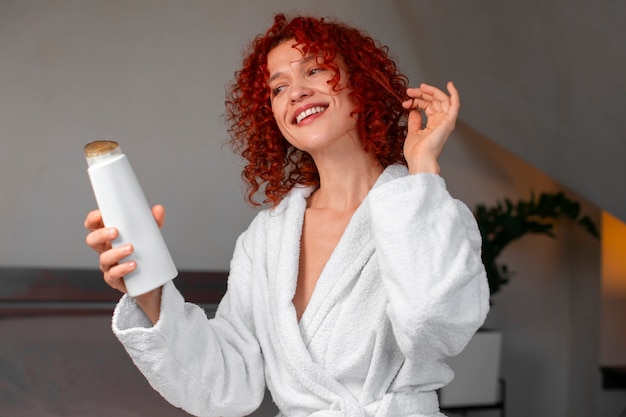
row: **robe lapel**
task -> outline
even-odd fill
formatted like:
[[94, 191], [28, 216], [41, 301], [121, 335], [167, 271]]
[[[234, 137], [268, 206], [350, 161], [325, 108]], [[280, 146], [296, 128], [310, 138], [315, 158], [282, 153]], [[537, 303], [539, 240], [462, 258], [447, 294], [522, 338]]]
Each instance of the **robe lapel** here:
[[358, 272], [374, 251], [370, 228], [367, 204], [363, 203], [355, 212], [321, 274], [308, 305], [301, 318], [299, 327], [305, 344], [308, 345], [321, 325], [336, 305], [358, 278]]
[[[294, 378], [309, 391], [331, 404], [333, 409], [343, 410], [348, 415], [360, 416], [364, 414], [356, 398], [321, 366], [314, 361], [307, 347], [318, 328], [332, 311], [337, 301], [355, 281], [359, 275], [359, 270], [374, 252], [374, 248], [369, 223], [369, 209], [367, 197], [355, 213], [323, 271], [314, 290], [312, 297], [299, 323], [296, 318], [295, 309], [292, 302], [295, 291], [299, 266], [300, 243], [307, 197], [312, 193], [312, 188], [294, 188], [286, 199], [268, 217], [267, 237], [268, 241], [267, 262], [268, 269], [270, 326], [277, 355]], [[375, 186], [394, 178], [396, 172], [388, 173], [389, 168], [379, 178]]]
[[[367, 196], [355, 212], [321, 274], [308, 305], [301, 318], [299, 325], [304, 343], [308, 345], [323, 322], [341, 297], [345, 294], [346, 290], [353, 286], [358, 278], [360, 269], [374, 252], [374, 245], [371, 232], [368, 198]], [[406, 175], [406, 168], [399, 165], [391, 165], [380, 175], [375, 184], [374, 188], [401, 176]]]
[[268, 236], [268, 244], [271, 249], [268, 252], [268, 265], [272, 265], [268, 279], [270, 284], [270, 320], [274, 327], [275, 345], [280, 359], [294, 377], [310, 392], [322, 398], [330, 404], [335, 404], [341, 409], [358, 409], [356, 399], [336, 380], [324, 369], [314, 362], [303, 340], [292, 301], [297, 281], [300, 241], [307, 197], [310, 193], [311, 189], [294, 189], [287, 199], [276, 208], [277, 212], [269, 215]]

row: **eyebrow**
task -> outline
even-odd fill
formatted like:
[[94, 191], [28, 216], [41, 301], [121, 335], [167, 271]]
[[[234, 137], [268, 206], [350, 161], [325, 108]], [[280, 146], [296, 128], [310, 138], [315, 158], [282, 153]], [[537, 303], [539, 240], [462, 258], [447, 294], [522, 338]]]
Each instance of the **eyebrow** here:
[[[299, 66], [305, 65], [306, 64], [312, 60], [317, 59], [317, 55], [309, 55], [298, 61], [291, 62], [295, 63]], [[280, 71], [275, 73], [268, 79], [268, 83], [270, 83], [284, 74]]]

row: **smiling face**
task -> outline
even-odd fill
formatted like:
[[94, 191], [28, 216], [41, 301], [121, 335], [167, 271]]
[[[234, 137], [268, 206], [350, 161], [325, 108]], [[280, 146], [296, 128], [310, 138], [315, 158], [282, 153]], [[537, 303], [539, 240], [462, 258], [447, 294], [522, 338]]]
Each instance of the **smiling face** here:
[[350, 114], [356, 108], [349, 89], [345, 87], [347, 77], [339, 61], [341, 86], [334, 90], [331, 80], [336, 73], [319, 62], [321, 58], [314, 55], [303, 55], [299, 49], [293, 47], [295, 41], [284, 41], [269, 52], [267, 60], [269, 74], [268, 84], [273, 115], [283, 136], [294, 146], [312, 155], [340, 143], [342, 138], [356, 139], [356, 117]]

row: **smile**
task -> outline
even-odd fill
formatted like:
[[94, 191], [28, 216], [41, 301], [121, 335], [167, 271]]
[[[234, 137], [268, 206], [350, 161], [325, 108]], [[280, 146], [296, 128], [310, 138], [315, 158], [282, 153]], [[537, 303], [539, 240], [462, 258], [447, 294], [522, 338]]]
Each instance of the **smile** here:
[[321, 113], [325, 111], [327, 107], [317, 106], [315, 106], [307, 109], [296, 116], [296, 124], [298, 124], [307, 117], [308, 117], [314, 114]]

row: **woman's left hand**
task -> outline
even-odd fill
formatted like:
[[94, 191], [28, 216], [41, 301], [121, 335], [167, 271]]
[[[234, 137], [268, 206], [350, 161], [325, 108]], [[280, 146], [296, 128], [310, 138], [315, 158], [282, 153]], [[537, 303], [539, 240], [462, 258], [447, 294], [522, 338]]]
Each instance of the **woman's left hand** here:
[[[408, 121], [408, 131], [404, 146], [404, 154], [411, 174], [425, 172], [439, 174], [439, 165], [438, 160], [446, 142], [455, 126], [460, 106], [459, 94], [452, 82], [448, 82], [447, 87], [450, 95], [435, 87], [422, 83], [419, 88], [407, 88], [407, 93], [410, 98], [401, 104], [404, 108], [410, 110]], [[424, 127], [422, 111], [426, 116], [427, 122]]]

